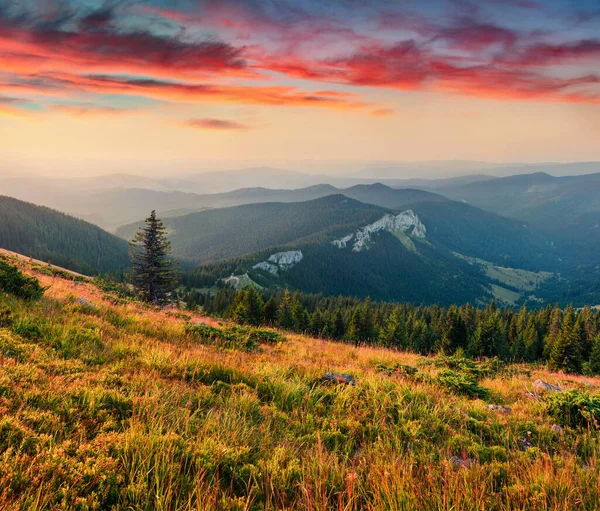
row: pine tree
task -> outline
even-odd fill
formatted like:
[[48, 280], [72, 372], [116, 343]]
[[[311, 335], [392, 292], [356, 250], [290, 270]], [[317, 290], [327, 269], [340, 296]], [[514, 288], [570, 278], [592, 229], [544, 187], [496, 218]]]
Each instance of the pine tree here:
[[396, 307], [389, 316], [384, 327], [381, 328], [379, 335], [379, 344], [386, 347], [398, 346], [400, 343], [399, 335], [400, 321], [400, 312]]
[[443, 324], [443, 333], [441, 338], [436, 344], [436, 351], [448, 354], [454, 353], [457, 349], [466, 347], [468, 340], [468, 335], [467, 326], [463, 319], [459, 314], [456, 306], [453, 306], [448, 312], [445, 320]]
[[283, 297], [280, 303], [277, 316], [278, 323], [280, 327], [291, 330], [294, 326], [294, 319], [292, 313], [292, 298], [290, 293], [288, 289], [286, 289]]
[[234, 321], [241, 324], [246, 324], [250, 322], [250, 312], [248, 306], [247, 293], [247, 289], [242, 289], [236, 293], [234, 300], [230, 308], [229, 313], [230, 318]]
[[471, 350], [474, 356], [479, 356], [492, 357], [497, 356], [501, 358], [506, 358], [509, 351], [508, 343], [501, 325], [499, 315], [493, 304], [485, 311], [489, 310], [490, 314], [487, 318], [483, 319], [475, 334], [474, 341]]
[[600, 375], [600, 334], [595, 337], [589, 361], [589, 369], [592, 374], [596, 375]]
[[263, 310], [263, 314], [264, 320], [267, 324], [272, 325], [276, 321], [277, 317], [277, 305], [273, 297], [270, 297], [265, 304]]
[[528, 322], [524, 334], [524, 343], [525, 351], [524, 356], [525, 360], [531, 362], [541, 358], [543, 350], [543, 343], [532, 317]]
[[352, 313], [348, 326], [346, 333], [346, 339], [352, 342], [356, 345], [358, 345], [361, 339], [361, 314], [360, 310], [357, 306]]
[[553, 370], [560, 370], [571, 373], [580, 373], [582, 368], [581, 348], [577, 332], [575, 328], [572, 309], [568, 309], [565, 315], [560, 333], [558, 337], [553, 344], [552, 351], [548, 363], [549, 368]]
[[255, 287], [249, 286], [246, 291], [246, 301], [248, 312], [248, 322], [254, 326], [258, 326], [263, 323], [264, 319], [263, 308], [264, 310], [264, 301], [262, 297], [258, 292]]
[[331, 323], [330, 334], [333, 339], [342, 339], [345, 334], [345, 325], [343, 316], [339, 308], [337, 308], [334, 313], [331, 319]]
[[166, 229], [153, 210], [150, 216], [145, 221], [145, 226], [140, 229], [131, 243], [130, 255], [132, 263], [131, 280], [139, 298], [145, 302], [163, 306], [168, 300], [171, 292], [177, 281], [177, 262], [170, 258], [170, 243], [167, 238]]
[[551, 313], [550, 319], [550, 323], [548, 331], [548, 335], [544, 344], [543, 357], [545, 360], [549, 360], [553, 349], [554, 344], [560, 335], [561, 327], [562, 313], [558, 306], [555, 306]]

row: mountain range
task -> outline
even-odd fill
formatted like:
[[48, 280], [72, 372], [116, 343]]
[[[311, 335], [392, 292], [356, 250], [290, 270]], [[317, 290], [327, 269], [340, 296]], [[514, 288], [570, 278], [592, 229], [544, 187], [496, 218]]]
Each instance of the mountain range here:
[[[136, 181], [127, 176], [115, 176], [102, 184], [86, 180], [75, 195], [54, 183], [53, 193], [65, 200], [55, 207], [115, 231], [120, 239], [91, 224], [48, 209], [4, 197], [0, 217], [4, 222], [0, 246], [87, 273], [120, 272], [128, 265], [126, 240], [130, 240], [151, 209], [156, 209], [166, 225], [175, 257], [181, 260], [185, 272], [200, 275], [201, 287], [210, 287], [226, 281], [237, 286], [250, 283], [263, 287], [288, 287], [316, 293], [337, 294], [426, 303], [482, 303], [494, 298], [504, 304], [557, 302], [581, 304], [600, 304], [600, 276], [597, 266], [600, 243], [600, 174], [558, 177], [541, 172], [498, 178], [482, 175], [421, 182], [422, 188], [394, 188], [384, 183], [358, 184], [344, 188], [325, 183], [295, 189], [252, 187], [216, 194], [199, 194], [168, 189], [176, 182]], [[28, 193], [42, 195], [34, 186]], [[267, 168], [255, 172], [271, 175]]]

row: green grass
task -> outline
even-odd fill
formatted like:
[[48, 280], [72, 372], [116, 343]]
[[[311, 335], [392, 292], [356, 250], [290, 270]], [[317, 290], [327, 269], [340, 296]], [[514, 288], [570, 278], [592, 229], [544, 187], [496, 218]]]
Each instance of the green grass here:
[[[427, 358], [375, 348], [356, 348], [293, 335], [284, 340], [277, 332], [225, 324], [192, 325], [188, 314], [165, 313], [131, 302], [112, 302], [90, 284], [76, 286], [54, 280], [44, 299], [33, 303], [7, 296], [0, 297], [0, 345], [0, 509], [5, 510], [312, 510], [594, 510], [600, 508], [599, 466], [600, 434], [594, 423], [570, 419], [597, 412], [598, 393], [584, 383], [599, 384], [598, 380], [573, 377], [569, 380], [536, 367], [506, 366], [497, 361], [475, 362], [458, 357]], [[572, 390], [576, 399], [557, 402], [527, 398], [524, 388], [538, 377]], [[353, 374], [357, 385], [323, 385], [320, 378], [329, 371]], [[71, 294], [75, 289], [96, 304], [93, 310], [78, 307]], [[492, 403], [510, 406], [512, 413], [502, 413], [486, 408]], [[249, 338], [259, 349], [245, 349]]]

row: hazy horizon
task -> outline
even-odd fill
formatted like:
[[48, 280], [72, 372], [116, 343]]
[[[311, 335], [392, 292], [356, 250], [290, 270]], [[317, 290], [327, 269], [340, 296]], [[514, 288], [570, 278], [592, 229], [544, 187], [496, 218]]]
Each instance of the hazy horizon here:
[[182, 164], [173, 169], [173, 164], [163, 164], [155, 162], [136, 163], [115, 161], [107, 163], [98, 161], [91, 163], [89, 161], [73, 162], [73, 167], [57, 169], [50, 161], [46, 160], [36, 165], [11, 166], [5, 162], [0, 171], [0, 176], [16, 179], [20, 178], [27, 179], [40, 177], [59, 179], [79, 179], [115, 176], [125, 176], [146, 177], [152, 179], [181, 179], [198, 174], [238, 172], [247, 172], [250, 176], [253, 171], [270, 170], [301, 174], [318, 177], [353, 178], [414, 179], [434, 180], [468, 176], [479, 174], [500, 177], [537, 172], [544, 172], [556, 176], [582, 175], [600, 172], [600, 162], [592, 161], [518, 161], [498, 162], [467, 160], [425, 160], [405, 161], [401, 160], [305, 161], [242, 160], [238, 161], [207, 161]]

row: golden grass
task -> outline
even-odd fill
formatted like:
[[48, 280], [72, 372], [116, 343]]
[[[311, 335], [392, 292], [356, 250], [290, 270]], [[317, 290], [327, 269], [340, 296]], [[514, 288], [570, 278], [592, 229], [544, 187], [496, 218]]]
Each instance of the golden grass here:
[[[537, 377], [568, 389], [600, 385], [599, 379], [554, 374], [539, 366], [511, 366], [480, 381], [490, 394], [486, 401], [451, 393], [436, 381], [438, 370], [427, 357], [375, 348], [356, 347], [290, 334], [286, 342], [252, 351], [216, 349], [188, 336], [184, 318], [133, 302], [123, 303], [87, 282], [76, 282], [39, 272], [25, 260], [18, 263], [49, 288], [43, 301], [31, 304], [0, 296], [0, 305], [13, 310], [13, 323], [0, 328], [0, 510], [109, 509], [180, 510], [511, 510], [600, 509], [599, 436], [597, 430], [553, 430], [544, 402], [526, 397], [525, 391]], [[324, 386], [319, 380], [326, 371], [350, 373], [358, 380], [355, 386]], [[396, 363], [419, 369], [416, 375], [380, 370]], [[217, 320], [186, 313], [190, 320], [218, 326]], [[486, 408], [491, 402], [512, 408], [508, 414]], [[76, 304], [79, 296], [96, 305], [90, 310]]]

